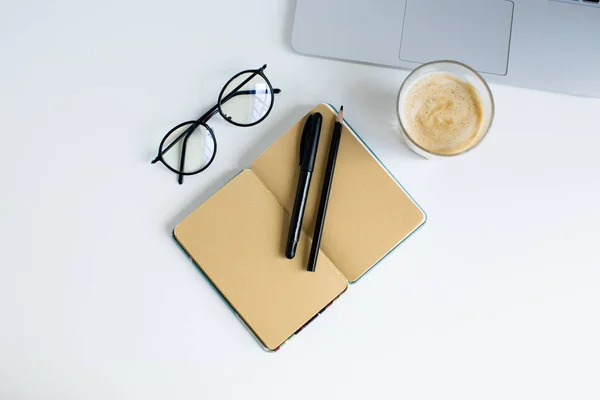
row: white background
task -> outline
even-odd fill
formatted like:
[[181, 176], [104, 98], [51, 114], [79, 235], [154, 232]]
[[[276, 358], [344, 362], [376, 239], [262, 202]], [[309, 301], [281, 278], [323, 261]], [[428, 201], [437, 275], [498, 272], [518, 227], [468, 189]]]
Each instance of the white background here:
[[[339, 398], [396, 399], [598, 399], [600, 395], [600, 174], [600, 101], [492, 85], [497, 107], [496, 121], [486, 141], [474, 153], [449, 161], [426, 161], [409, 152], [401, 142], [396, 123], [395, 98], [406, 71], [300, 56], [289, 46], [295, 1], [141, 1], [11, 0], [0, 4], [0, 375], [0, 399], [314, 399]], [[350, 123], [428, 213], [428, 223], [349, 291], [324, 315], [275, 354], [264, 352], [169, 236], [173, 226], [252, 160], [293, 123], [319, 102], [343, 103]], [[178, 186], [175, 176], [159, 165], [150, 165], [162, 135], [175, 124], [199, 115], [215, 103], [222, 85], [237, 71], [263, 65], [274, 86], [282, 88], [269, 119], [254, 128], [237, 128], [216, 117], [210, 121], [219, 142], [219, 155], [210, 169]]]

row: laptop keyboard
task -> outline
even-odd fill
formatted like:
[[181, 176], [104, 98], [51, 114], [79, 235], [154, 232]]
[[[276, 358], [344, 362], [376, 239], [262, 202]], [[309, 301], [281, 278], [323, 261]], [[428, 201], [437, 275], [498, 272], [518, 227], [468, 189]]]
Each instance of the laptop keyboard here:
[[550, 1], [555, 1], [572, 4], [581, 5], [600, 7], [600, 0], [552, 0]]

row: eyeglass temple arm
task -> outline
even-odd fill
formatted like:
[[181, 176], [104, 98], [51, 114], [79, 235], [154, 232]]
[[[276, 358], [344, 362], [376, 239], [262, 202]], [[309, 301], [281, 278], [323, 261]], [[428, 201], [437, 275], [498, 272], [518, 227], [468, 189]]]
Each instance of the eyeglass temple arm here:
[[[219, 105], [217, 104], [199, 118], [196, 123], [191, 126], [168, 146], [163, 152], [162, 155], [167, 151], [183, 137], [185, 136], [184, 141], [182, 145], [182, 149], [180, 165], [180, 171], [183, 171], [187, 144], [188, 139], [199, 124], [206, 124], [210, 118], [218, 112]], [[240, 95], [248, 95], [268, 93], [268, 90], [245, 90], [234, 92], [223, 99], [222, 104], [233, 98]], [[180, 185], [183, 183], [184, 176], [180, 173], [178, 176], [178, 181]], [[278, 94], [282, 91], [278, 88], [272, 90], [274, 94]]]
[[[218, 104], [212, 107], [205, 113], [192, 125], [183, 132], [161, 152], [164, 154], [168, 151], [182, 139], [187, 135], [189, 135], [201, 124], [206, 124], [210, 118], [218, 112], [219, 106]], [[235, 92], [228, 96], [223, 99], [222, 104], [233, 98], [240, 95], [249, 95], [253, 94], [262, 93], [262, 91], [250, 90], [244, 90]], [[282, 89], [276, 88], [272, 90], [274, 94], [280, 94]], [[158, 155], [151, 163], [156, 163], [159, 159]]]
[[[185, 165], [185, 159], [186, 155], [187, 143], [193, 132], [194, 131], [190, 131], [190, 132], [186, 134], [183, 140], [181, 152], [180, 163], [180, 171], [184, 171]], [[182, 174], [178, 174], [178, 181], [180, 185], [183, 183], [184, 176]]]

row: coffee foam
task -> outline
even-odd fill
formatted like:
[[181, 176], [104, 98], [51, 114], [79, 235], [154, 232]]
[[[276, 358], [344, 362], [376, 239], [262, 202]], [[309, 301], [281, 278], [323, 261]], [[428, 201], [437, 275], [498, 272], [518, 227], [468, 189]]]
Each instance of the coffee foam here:
[[481, 103], [476, 89], [469, 83], [460, 79], [453, 74], [434, 72], [426, 75], [416, 80], [409, 88], [401, 103], [401, 115], [402, 123], [407, 134], [417, 145], [428, 151], [439, 154], [450, 155], [459, 153], [474, 145], [479, 140], [483, 119], [483, 112]]

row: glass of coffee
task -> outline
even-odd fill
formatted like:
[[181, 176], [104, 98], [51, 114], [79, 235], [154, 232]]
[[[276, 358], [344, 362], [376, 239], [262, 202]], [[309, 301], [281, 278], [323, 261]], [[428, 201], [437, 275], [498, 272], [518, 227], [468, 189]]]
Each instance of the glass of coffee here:
[[492, 94], [485, 80], [473, 69], [461, 63], [446, 60], [427, 63], [412, 71], [401, 86], [398, 97], [397, 108], [401, 132], [409, 148], [425, 158], [450, 157], [463, 154], [476, 147], [486, 135], [492, 123], [494, 115], [494, 103]]

